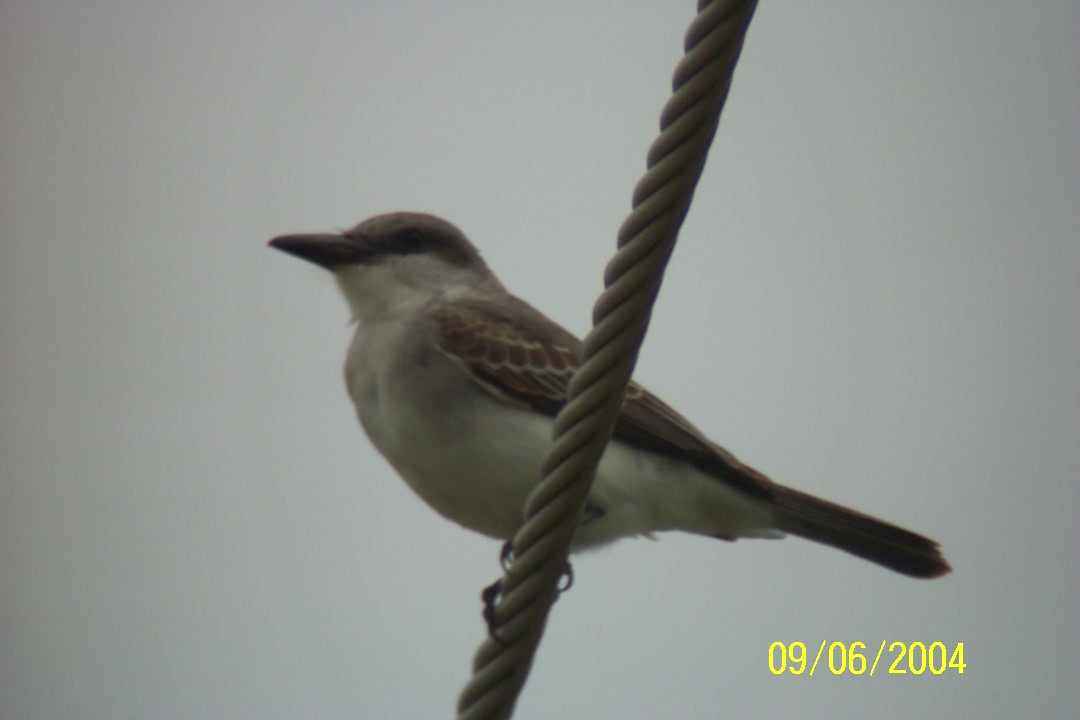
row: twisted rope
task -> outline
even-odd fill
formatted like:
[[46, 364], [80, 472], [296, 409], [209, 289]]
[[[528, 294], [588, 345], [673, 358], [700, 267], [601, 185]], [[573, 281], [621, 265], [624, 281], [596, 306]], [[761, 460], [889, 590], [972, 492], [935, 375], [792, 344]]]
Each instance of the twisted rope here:
[[685, 37], [686, 53], [674, 72], [673, 93], [661, 115], [661, 132], [649, 149], [647, 171], [634, 190], [632, 211], [618, 233], [618, 251], [605, 270], [605, 289], [593, 309], [594, 328], [584, 340], [582, 364], [569, 384], [568, 401], [555, 420], [554, 443], [543, 465], [543, 479], [527, 500], [524, 523], [513, 539], [513, 558], [501, 582], [501, 598], [493, 612], [499, 641], [487, 638], [474, 656], [474, 675], [459, 697], [458, 720], [509, 719], [529, 672], [598, 465], [618, 416], [662, 278], [703, 168], [756, 0], [699, 0], [698, 12]]

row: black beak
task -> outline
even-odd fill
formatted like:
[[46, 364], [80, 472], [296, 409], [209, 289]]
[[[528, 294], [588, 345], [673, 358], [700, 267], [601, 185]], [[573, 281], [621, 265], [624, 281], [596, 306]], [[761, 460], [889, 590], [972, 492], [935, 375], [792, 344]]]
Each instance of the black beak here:
[[297, 234], [281, 236], [270, 240], [268, 244], [272, 247], [321, 266], [329, 271], [341, 266], [361, 263], [370, 256], [370, 252], [360, 244], [344, 235], [336, 234]]

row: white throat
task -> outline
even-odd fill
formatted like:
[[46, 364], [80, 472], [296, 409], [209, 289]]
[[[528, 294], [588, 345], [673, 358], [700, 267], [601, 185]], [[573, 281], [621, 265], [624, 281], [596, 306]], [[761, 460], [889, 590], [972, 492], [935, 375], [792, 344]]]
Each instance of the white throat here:
[[345, 266], [335, 270], [335, 278], [350, 307], [353, 320], [361, 324], [374, 320], [383, 319], [409, 313], [441, 296], [455, 296], [484, 283], [492, 276], [473, 267], [452, 266], [435, 257], [424, 254], [387, 257], [375, 263]]

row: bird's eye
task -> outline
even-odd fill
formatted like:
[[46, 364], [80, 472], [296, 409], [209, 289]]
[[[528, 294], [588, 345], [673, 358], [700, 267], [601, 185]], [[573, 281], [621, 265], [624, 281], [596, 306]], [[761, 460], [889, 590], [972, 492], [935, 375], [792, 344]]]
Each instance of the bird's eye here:
[[401, 246], [403, 254], [415, 253], [422, 250], [424, 242], [424, 235], [419, 229], [408, 229], [401, 235]]

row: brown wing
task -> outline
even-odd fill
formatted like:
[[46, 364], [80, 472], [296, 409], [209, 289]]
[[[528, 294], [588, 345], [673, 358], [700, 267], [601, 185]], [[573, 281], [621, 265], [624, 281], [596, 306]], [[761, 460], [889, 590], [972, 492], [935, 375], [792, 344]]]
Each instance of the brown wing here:
[[[778, 529], [833, 546], [903, 573], [917, 577], [935, 577], [950, 570], [934, 541], [877, 519], [774, 483], [710, 441], [678, 413], [637, 384], [631, 383], [614, 429], [615, 441], [689, 462], [718, 479], [750, 495], [770, 501], [778, 512]], [[520, 403], [553, 417], [565, 403], [569, 381], [579, 362], [581, 342], [522, 301], [512, 298], [498, 302], [445, 304], [436, 313], [442, 351], [461, 360], [485, 389], [510, 402]]]
[[505, 400], [527, 405], [545, 414], [554, 415], [565, 402], [568, 383], [578, 363], [578, 342], [568, 333], [566, 338], [549, 337], [542, 339], [512, 319], [500, 308], [477, 304], [454, 303], [441, 306], [435, 314], [442, 351], [460, 359], [487, 390]]
[[[516, 297], [502, 305], [472, 301], [443, 304], [435, 313], [441, 349], [464, 363], [482, 386], [502, 399], [528, 406], [552, 417], [565, 405], [569, 382], [580, 361], [581, 343], [577, 338]], [[632, 382], [628, 388], [623, 408], [616, 422], [613, 438], [625, 444], [686, 461], [743, 490], [758, 496], [770, 496], [771, 482], [710, 441], [682, 416], [639, 385]]]

